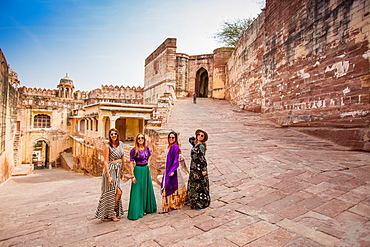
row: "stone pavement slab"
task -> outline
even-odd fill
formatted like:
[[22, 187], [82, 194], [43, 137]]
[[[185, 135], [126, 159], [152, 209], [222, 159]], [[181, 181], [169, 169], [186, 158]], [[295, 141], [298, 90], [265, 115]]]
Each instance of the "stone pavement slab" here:
[[[262, 115], [238, 110], [225, 101], [200, 98], [195, 106], [189, 98], [178, 99], [172, 110], [167, 128], [180, 132], [182, 153], [189, 168], [191, 147], [187, 140], [198, 128], [206, 130], [209, 135], [207, 157], [212, 201], [209, 208], [201, 210], [191, 210], [188, 206], [166, 214], [150, 214], [136, 221], [129, 221], [125, 216], [118, 222], [95, 220], [94, 215], [99, 200], [101, 178], [90, 177], [61, 169], [50, 169], [37, 170], [25, 177], [14, 177], [0, 185], [0, 246], [196, 246], [318, 246], [370, 246], [370, 153], [348, 151], [325, 141], [305, 135], [290, 128], [281, 128], [264, 119]], [[130, 183], [122, 183], [124, 209], [127, 211]], [[154, 184], [159, 209], [161, 205], [159, 187]]]

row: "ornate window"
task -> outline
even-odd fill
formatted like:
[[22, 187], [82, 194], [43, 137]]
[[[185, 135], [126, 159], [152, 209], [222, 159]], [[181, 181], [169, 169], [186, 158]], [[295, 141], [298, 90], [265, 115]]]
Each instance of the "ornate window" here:
[[50, 128], [51, 126], [51, 120], [50, 116], [43, 114], [39, 114], [34, 117], [34, 128]]

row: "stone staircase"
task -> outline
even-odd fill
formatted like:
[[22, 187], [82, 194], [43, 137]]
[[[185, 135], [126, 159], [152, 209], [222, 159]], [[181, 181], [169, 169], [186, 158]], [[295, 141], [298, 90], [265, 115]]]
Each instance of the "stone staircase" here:
[[11, 173], [11, 176], [26, 176], [32, 173], [34, 169], [34, 166], [31, 164], [19, 164], [19, 160], [20, 140], [20, 133], [18, 130], [15, 134], [14, 138], [13, 149], [14, 154], [13, 152], [14, 167]]
[[61, 165], [64, 169], [69, 170], [73, 170], [74, 162], [73, 158], [73, 154], [69, 152], [63, 152], [60, 154], [61, 160]]
[[13, 147], [14, 155], [13, 160], [14, 158], [14, 164], [16, 167], [19, 163], [19, 158], [20, 142], [20, 132], [18, 131], [15, 133]]

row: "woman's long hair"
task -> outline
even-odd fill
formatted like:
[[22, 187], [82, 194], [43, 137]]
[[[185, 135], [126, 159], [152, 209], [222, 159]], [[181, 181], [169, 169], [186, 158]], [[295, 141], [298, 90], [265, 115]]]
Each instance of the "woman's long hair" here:
[[143, 142], [144, 147], [144, 151], [145, 151], [147, 146], [146, 144], [146, 140], [144, 134], [140, 133], [136, 136], [134, 145], [135, 151], [135, 158], [138, 154], [140, 149], [140, 146], [138, 142], [138, 138], [139, 136], [143, 136], [144, 138], [144, 144]]
[[[196, 144], [200, 142], [201, 143], [204, 145], [206, 152], [207, 150], [207, 145], [205, 141], [198, 141], [198, 137], [196, 135], [195, 140], [194, 144], [195, 143]], [[201, 131], [199, 132], [203, 133], [204, 136], [205, 134], [205, 133]]]
[[[119, 145], [120, 137], [118, 130], [115, 128], [113, 128], [109, 130], [109, 141], [108, 143], [113, 147], [117, 147]], [[116, 132], [117, 133], [117, 137], [115, 141], [112, 140], [111, 135], [112, 132]]]
[[[178, 140], [178, 134], [176, 132], [172, 131], [168, 134], [168, 140], [167, 138], [168, 142], [168, 147], [170, 147], [174, 144], [177, 143], [175, 144], [179, 145]], [[175, 140], [173, 144], [170, 144], [169, 139], [169, 138], [172, 133], [175, 137]]]

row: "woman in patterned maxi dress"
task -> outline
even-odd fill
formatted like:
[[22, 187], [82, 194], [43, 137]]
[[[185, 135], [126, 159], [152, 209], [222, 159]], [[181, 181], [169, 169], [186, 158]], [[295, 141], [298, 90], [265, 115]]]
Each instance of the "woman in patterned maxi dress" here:
[[205, 208], [209, 206], [211, 200], [209, 190], [209, 181], [207, 167], [207, 162], [205, 158], [206, 148], [206, 142], [208, 139], [208, 135], [205, 131], [201, 130], [197, 130], [194, 137], [190, 137], [189, 141], [193, 147], [191, 151], [191, 160], [189, 178], [188, 182], [187, 201], [190, 205], [192, 209], [201, 209]]
[[119, 221], [119, 219], [123, 214], [122, 199], [121, 201], [122, 190], [120, 186], [120, 173], [121, 173], [124, 155], [123, 143], [119, 141], [119, 135], [117, 129], [114, 128], [109, 131], [109, 142], [104, 148], [103, 154], [104, 156], [104, 168], [102, 176], [103, 180], [102, 181], [101, 191], [102, 193], [99, 202], [95, 217], [102, 220], [105, 219], [110, 219], [113, 221]]

